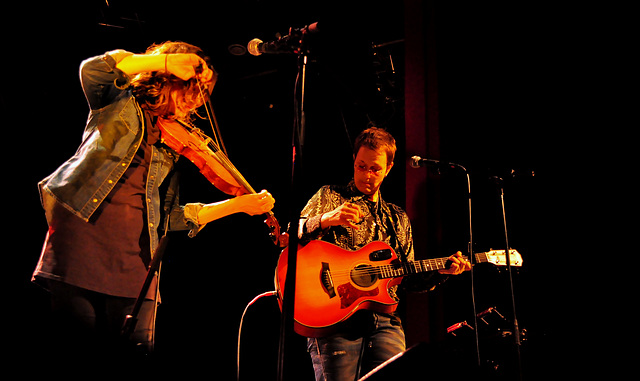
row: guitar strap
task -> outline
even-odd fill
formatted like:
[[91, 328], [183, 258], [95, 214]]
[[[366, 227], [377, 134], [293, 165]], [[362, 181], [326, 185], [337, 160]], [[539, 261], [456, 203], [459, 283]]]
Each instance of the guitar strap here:
[[390, 243], [395, 242], [392, 246], [396, 252], [399, 258], [403, 262], [407, 262], [407, 253], [405, 253], [404, 248], [399, 239], [396, 229], [396, 223], [400, 221], [394, 221], [394, 217], [386, 203], [381, 204], [383, 212], [386, 216], [388, 220], [391, 227], [390, 233], [392, 233], [391, 236]]
[[[381, 196], [375, 206], [373, 212], [374, 212], [376, 220], [378, 219], [378, 215], [382, 213], [382, 221], [378, 221], [376, 222], [381, 222], [386, 225], [390, 225], [392, 229], [387, 229], [387, 233], [389, 234], [389, 244], [394, 250], [402, 262], [407, 262], [407, 254], [404, 247], [400, 241], [396, 228], [396, 224], [400, 222], [394, 218], [394, 213], [392, 213], [386, 201], [384, 201]], [[352, 194], [357, 193], [357, 196], [343, 196], [353, 203], [362, 203], [368, 207], [370, 207], [366, 200], [366, 196], [359, 193], [352, 179], [352, 181], [346, 187], [345, 191]], [[384, 240], [380, 235], [376, 234], [376, 239]], [[378, 223], [377, 229], [380, 229], [380, 224]]]

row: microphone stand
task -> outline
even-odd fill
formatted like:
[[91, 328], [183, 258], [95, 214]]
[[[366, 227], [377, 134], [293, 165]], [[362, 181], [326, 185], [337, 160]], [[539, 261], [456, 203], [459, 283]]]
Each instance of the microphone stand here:
[[[125, 320], [121, 329], [121, 335], [123, 339], [128, 340], [135, 331], [136, 326], [138, 322], [138, 316], [144, 301], [149, 290], [154, 277], [157, 277], [156, 293], [153, 307], [157, 309], [158, 303], [160, 270], [164, 253], [165, 253], [168, 243], [168, 235], [170, 214], [177, 200], [177, 194], [174, 192], [168, 192], [164, 204], [165, 219], [164, 224], [164, 233], [159, 241], [148, 268], [147, 274], [135, 303], [130, 314], [126, 315]], [[175, 173], [170, 180], [169, 189], [176, 189], [179, 182], [179, 173]], [[154, 320], [153, 331], [153, 341], [155, 341], [155, 322]]]
[[143, 303], [150, 288], [151, 283], [153, 279], [159, 272], [162, 258], [167, 246], [168, 238], [166, 234], [161, 237], [161, 238], [152, 260], [149, 266], [145, 280], [130, 314], [127, 314], [121, 330], [121, 334], [124, 339], [128, 340], [134, 332], [138, 321], [138, 316]]
[[522, 379], [521, 348], [521, 333], [520, 331], [516, 313], [515, 299], [513, 282], [511, 261], [510, 258], [510, 247], [508, 237], [506, 215], [505, 209], [504, 192], [503, 179], [494, 176], [493, 178], [498, 186], [500, 194], [502, 215], [504, 229], [505, 245], [506, 261], [508, 277], [512, 308], [514, 333], [513, 335], [515, 344], [518, 380]]
[[476, 260], [473, 251], [473, 240], [472, 217], [472, 204], [471, 191], [470, 176], [466, 168], [461, 165], [456, 164], [456, 166], [464, 171], [467, 180], [468, 202], [468, 211], [469, 233], [469, 240], [468, 247], [469, 259], [471, 266], [470, 274], [471, 290], [472, 306], [474, 321], [474, 333], [476, 357], [478, 369], [481, 367], [481, 361], [479, 345], [478, 318], [476, 309], [475, 292], [474, 270]]
[[[277, 381], [283, 381], [287, 379], [286, 375], [285, 360], [287, 356], [287, 348], [294, 333], [293, 328], [294, 320], [297, 256], [299, 237], [298, 238], [300, 211], [296, 205], [296, 197], [292, 197], [293, 203], [290, 207], [290, 228], [287, 264], [287, 270], [285, 280], [285, 287], [282, 297], [282, 305], [278, 354]], [[303, 33], [301, 47], [299, 51], [298, 76], [295, 84], [294, 95], [295, 111], [292, 138], [292, 151], [291, 184], [290, 191], [293, 196], [297, 195], [297, 178], [299, 177], [306, 126], [305, 110], [304, 106], [305, 96], [306, 68], [308, 59], [305, 41]], [[298, 88], [300, 88], [300, 95], [298, 100]]]
[[470, 176], [466, 168], [459, 164], [449, 163], [447, 164], [460, 168], [465, 173], [467, 181], [468, 205], [469, 240], [468, 245], [469, 260], [471, 265], [470, 275], [472, 307], [474, 322], [474, 328], [475, 348], [477, 365], [478, 369], [481, 367], [481, 361], [479, 343], [478, 320], [475, 297], [475, 289], [474, 272], [476, 259], [473, 250], [473, 240], [472, 217], [472, 206], [471, 189]]
[[[475, 257], [473, 251], [473, 240], [472, 217], [472, 206], [471, 189], [470, 176], [466, 168], [459, 164], [442, 162], [438, 160], [428, 159], [422, 159], [423, 163], [436, 165], [439, 173], [441, 173], [439, 169], [445, 166], [452, 168], [459, 168], [465, 173], [467, 181], [468, 205], [469, 240], [468, 245], [469, 260], [471, 265], [470, 275], [472, 307], [474, 320], [474, 326], [475, 348], [478, 370], [481, 366], [481, 361], [479, 345], [478, 318], [476, 309], [475, 292], [474, 270], [475, 268]], [[420, 159], [418, 156], [412, 165], [415, 168], [419, 167]]]

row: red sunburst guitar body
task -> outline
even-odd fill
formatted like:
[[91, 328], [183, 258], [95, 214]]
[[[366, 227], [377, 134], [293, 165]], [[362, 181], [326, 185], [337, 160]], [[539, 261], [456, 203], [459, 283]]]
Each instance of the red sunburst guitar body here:
[[[350, 270], [370, 265], [369, 253], [378, 250], [389, 250], [390, 257], [375, 264], [389, 264], [398, 257], [389, 246], [382, 242], [373, 242], [358, 251], [350, 252], [323, 241], [312, 241], [306, 245], [299, 247], [298, 251], [294, 308], [294, 328], [297, 333], [310, 337], [323, 336], [330, 332], [333, 325], [343, 321], [360, 309], [371, 309], [381, 312], [393, 312], [397, 306], [396, 301], [391, 298], [388, 292], [389, 287], [400, 282], [402, 278], [378, 279], [366, 279], [358, 284], [351, 279]], [[281, 302], [285, 283], [288, 253], [285, 248], [279, 259], [276, 274], [276, 284], [280, 303]]]
[[[399, 284], [405, 275], [444, 269], [448, 267], [447, 258], [439, 258], [401, 263], [393, 249], [383, 242], [375, 241], [356, 251], [348, 251], [330, 243], [316, 240], [298, 248], [294, 310], [294, 330], [303, 336], [312, 337], [324, 336], [332, 332], [335, 325], [347, 319], [360, 309], [367, 309], [387, 313], [395, 311], [397, 304], [388, 291], [393, 286]], [[288, 248], [281, 253], [277, 266], [275, 280], [279, 301], [281, 308], [287, 270]], [[504, 251], [493, 251], [485, 253], [476, 254], [476, 262], [489, 262], [499, 265], [505, 265]], [[522, 260], [516, 250], [510, 250], [511, 266], [521, 266]]]

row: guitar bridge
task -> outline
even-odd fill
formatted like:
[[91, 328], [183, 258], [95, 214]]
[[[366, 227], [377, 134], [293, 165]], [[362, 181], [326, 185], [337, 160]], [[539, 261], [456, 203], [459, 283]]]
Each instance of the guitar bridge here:
[[331, 299], [336, 296], [329, 266], [329, 264], [325, 262], [322, 262], [322, 268], [320, 276], [322, 284], [325, 290], [328, 294]]

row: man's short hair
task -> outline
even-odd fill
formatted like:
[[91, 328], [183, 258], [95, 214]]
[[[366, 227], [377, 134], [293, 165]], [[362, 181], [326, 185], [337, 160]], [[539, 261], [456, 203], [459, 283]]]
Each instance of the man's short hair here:
[[363, 146], [372, 150], [385, 152], [387, 156], [387, 166], [394, 162], [393, 161], [395, 156], [396, 148], [395, 140], [391, 134], [382, 128], [375, 127], [371, 127], [361, 132], [355, 140], [354, 147], [354, 158], [362, 146]]

